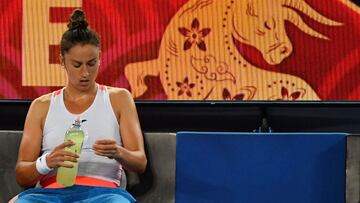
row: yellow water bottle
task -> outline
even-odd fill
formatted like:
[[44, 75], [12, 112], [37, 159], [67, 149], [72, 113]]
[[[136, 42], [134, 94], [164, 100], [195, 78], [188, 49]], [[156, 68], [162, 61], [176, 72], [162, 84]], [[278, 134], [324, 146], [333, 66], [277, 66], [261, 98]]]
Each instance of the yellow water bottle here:
[[[65, 134], [65, 141], [71, 140], [75, 143], [74, 145], [67, 147], [64, 149], [73, 152], [79, 155], [80, 155], [83, 142], [85, 136], [84, 132], [81, 128], [81, 122], [84, 122], [85, 120], [80, 121], [80, 118], [77, 118], [70, 128], [69, 128]], [[73, 166], [72, 168], [59, 167], [57, 171], [57, 178], [56, 176], [57, 183], [63, 185], [64, 187], [68, 187], [74, 185], [78, 170], [78, 163], [71, 162], [69, 161], [65, 161], [65, 163], [69, 163], [74, 165]]]

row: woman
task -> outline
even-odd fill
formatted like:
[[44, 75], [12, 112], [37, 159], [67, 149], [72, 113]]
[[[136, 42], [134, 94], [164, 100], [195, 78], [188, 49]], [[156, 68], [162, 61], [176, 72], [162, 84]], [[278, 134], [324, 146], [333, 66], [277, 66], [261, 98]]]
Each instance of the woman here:
[[[135, 105], [130, 93], [126, 89], [107, 87], [100, 85], [95, 82], [98, 73], [100, 62], [100, 42], [97, 33], [89, 29], [83, 11], [76, 9], [72, 14], [69, 21], [68, 29], [63, 35], [61, 41], [61, 63], [65, 68], [68, 79], [66, 86], [62, 89], [35, 99], [30, 106], [26, 119], [16, 167], [16, 179], [19, 185], [27, 187], [37, 184], [37, 188], [30, 189], [20, 193], [17, 202], [39, 201], [47, 201], [51, 202], [58, 201], [68, 202], [83, 201], [89, 202], [93, 201], [102, 202], [134, 202], [134, 198], [122, 188], [126, 184], [124, 169], [140, 173], [144, 172], [147, 164], [142, 135]], [[79, 118], [87, 121], [81, 124], [87, 135], [80, 156], [64, 149], [74, 144], [70, 141], [64, 141], [64, 135], [75, 119]], [[67, 161], [75, 163], [79, 161], [79, 170], [74, 187], [58, 189], [62, 186], [56, 183], [56, 171], [58, 167], [70, 168], [74, 166]]]

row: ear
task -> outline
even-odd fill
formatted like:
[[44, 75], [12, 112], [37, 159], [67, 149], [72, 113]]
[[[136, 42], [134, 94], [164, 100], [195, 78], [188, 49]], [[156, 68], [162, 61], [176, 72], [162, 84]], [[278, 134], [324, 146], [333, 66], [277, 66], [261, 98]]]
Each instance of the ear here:
[[249, 17], [250, 16], [257, 17], [258, 16], [255, 11], [255, 7], [254, 2], [248, 2], [247, 4], [246, 13]]
[[99, 51], [99, 67], [101, 63], [101, 51]]
[[65, 66], [65, 64], [64, 60], [65, 60], [63, 56], [62, 55], [61, 53], [59, 56], [59, 58], [61, 66]]

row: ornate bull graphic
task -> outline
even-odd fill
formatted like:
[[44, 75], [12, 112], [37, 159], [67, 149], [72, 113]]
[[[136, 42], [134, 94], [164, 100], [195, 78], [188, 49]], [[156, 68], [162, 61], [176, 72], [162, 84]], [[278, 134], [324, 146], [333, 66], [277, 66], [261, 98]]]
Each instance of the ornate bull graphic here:
[[169, 100], [222, 100], [226, 99], [237, 100], [318, 100], [319, 98], [314, 90], [301, 78], [291, 75], [269, 71], [265, 70], [250, 63], [241, 55], [234, 43], [235, 40], [253, 47], [260, 51], [265, 61], [272, 65], [279, 64], [292, 53], [294, 48], [286, 32], [285, 21], [292, 23], [301, 31], [310, 36], [323, 40], [330, 40], [327, 36], [314, 30], [304, 22], [298, 12], [302, 13], [317, 22], [327, 26], [338, 26], [342, 24], [322, 15], [312, 8], [303, 0], [190, 0], [174, 16], [166, 29], [162, 39], [158, 58], [154, 60], [130, 64], [125, 67], [125, 74], [129, 82], [133, 96], [139, 98], [147, 89], [144, 80], [146, 76], [159, 76], [162, 86]]

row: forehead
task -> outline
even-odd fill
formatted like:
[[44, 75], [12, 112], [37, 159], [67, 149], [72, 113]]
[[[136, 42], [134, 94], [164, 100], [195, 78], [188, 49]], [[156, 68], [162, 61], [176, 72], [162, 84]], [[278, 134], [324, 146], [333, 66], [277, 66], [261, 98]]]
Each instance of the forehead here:
[[258, 0], [254, 1], [249, 1], [246, 6], [246, 9], [249, 9], [253, 11], [258, 16], [277, 15], [282, 15], [284, 19], [285, 12], [286, 11], [286, 7], [284, 7], [277, 1], [272, 0], [268, 1], [261, 0]]
[[99, 48], [93, 45], [89, 44], [82, 45], [78, 44], [73, 47], [66, 53], [65, 54], [66, 58], [69, 59], [77, 60], [79, 61], [92, 59], [98, 57], [100, 52]]

